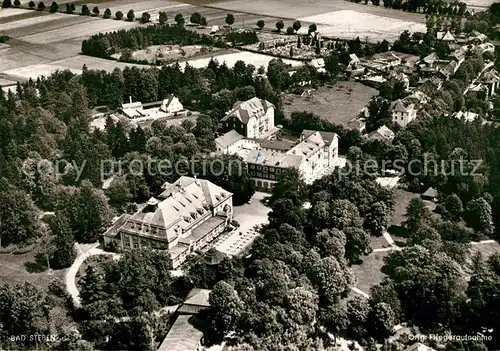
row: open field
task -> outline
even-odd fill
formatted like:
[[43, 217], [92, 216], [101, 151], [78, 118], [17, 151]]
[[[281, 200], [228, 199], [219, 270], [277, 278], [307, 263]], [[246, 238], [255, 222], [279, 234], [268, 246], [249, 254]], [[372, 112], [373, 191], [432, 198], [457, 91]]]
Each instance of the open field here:
[[403, 31], [408, 30], [411, 32], [426, 32], [425, 24], [421, 23], [413, 22], [377, 15], [350, 10], [343, 10], [299, 18], [302, 22], [316, 23], [320, 33], [324, 36], [346, 39], [351, 39], [357, 37], [363, 40], [366, 39], [371, 42], [376, 42], [385, 39], [389, 41], [395, 41]]
[[[217, 60], [221, 65], [224, 61], [228, 67], [233, 67], [236, 62], [240, 60], [244, 61], [247, 64], [252, 64], [257, 68], [263, 66], [267, 69], [268, 62], [275, 58], [274, 57], [256, 53], [250, 52], [236, 52], [232, 53], [226, 54], [218, 56], [214, 55], [213, 54], [213, 58]], [[185, 67], [186, 63], [195, 68], [199, 68], [206, 67], [210, 61], [212, 57], [206, 57], [204, 58], [189, 60], [180, 63], [181, 67]], [[284, 59], [283, 62], [293, 67], [301, 66], [303, 64], [301, 61], [291, 60]]]
[[79, 55], [80, 56], [71, 57], [66, 59], [55, 61], [49, 64], [41, 64], [22, 67], [2, 72], [6, 75], [20, 79], [29, 79], [29, 77], [35, 78], [41, 76], [46, 76], [51, 74], [57, 70], [62, 70], [67, 69], [77, 74], [81, 73], [82, 68], [84, 64], [90, 69], [94, 69], [105, 70], [111, 72], [115, 68], [123, 69], [127, 66], [148, 67], [151, 66], [125, 63], [92, 57]]
[[384, 264], [384, 258], [388, 256], [391, 252], [376, 252], [362, 258], [363, 260], [362, 264], [358, 265], [352, 266], [352, 268], [355, 274], [357, 281], [355, 286], [359, 289], [369, 294], [371, 287], [381, 282], [385, 276], [385, 275], [381, 270]]
[[51, 270], [50, 272], [46, 271], [33, 273], [27, 271], [26, 266], [33, 267], [37, 266], [36, 261], [37, 249], [33, 251], [25, 254], [19, 254], [21, 255], [4, 253], [0, 254], [0, 281], [6, 281], [12, 283], [22, 283], [26, 281], [33, 283], [36, 286], [40, 288], [46, 288], [55, 278], [63, 279], [65, 270], [56, 270], [58, 271]]
[[360, 112], [367, 104], [373, 95], [377, 93], [376, 89], [364, 85], [360, 83], [348, 81], [339, 83], [330, 88], [326, 87], [321, 87], [320, 89], [312, 91], [311, 96], [288, 95], [284, 100], [284, 111], [285, 117], [289, 118], [292, 112], [297, 111], [307, 111], [319, 116], [331, 122], [345, 125], [358, 116]]

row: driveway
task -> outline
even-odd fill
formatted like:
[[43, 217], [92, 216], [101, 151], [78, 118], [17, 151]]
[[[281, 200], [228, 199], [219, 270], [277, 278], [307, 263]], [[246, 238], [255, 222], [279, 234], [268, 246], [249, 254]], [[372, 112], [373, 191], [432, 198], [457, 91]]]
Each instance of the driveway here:
[[220, 251], [225, 253], [229, 256], [233, 256], [238, 254], [252, 244], [255, 239], [259, 234], [255, 227], [268, 223], [268, 213], [271, 209], [265, 206], [261, 201], [263, 199], [270, 196], [270, 194], [261, 192], [256, 192], [252, 198], [250, 204], [246, 204], [234, 207], [234, 219], [241, 225], [236, 230], [216, 240], [214, 246]]

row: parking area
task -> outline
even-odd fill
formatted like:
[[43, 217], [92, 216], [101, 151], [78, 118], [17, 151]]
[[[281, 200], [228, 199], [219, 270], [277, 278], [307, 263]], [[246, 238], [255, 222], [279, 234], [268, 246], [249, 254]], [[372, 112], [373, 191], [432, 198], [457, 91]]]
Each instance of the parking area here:
[[252, 244], [255, 239], [259, 234], [257, 231], [258, 227], [268, 222], [268, 212], [271, 210], [263, 204], [261, 200], [271, 195], [263, 192], [256, 192], [252, 198], [251, 203], [234, 207], [234, 218], [240, 225], [237, 229], [232, 232], [218, 238], [214, 246], [220, 251], [227, 254], [229, 256], [234, 256], [239, 254]]

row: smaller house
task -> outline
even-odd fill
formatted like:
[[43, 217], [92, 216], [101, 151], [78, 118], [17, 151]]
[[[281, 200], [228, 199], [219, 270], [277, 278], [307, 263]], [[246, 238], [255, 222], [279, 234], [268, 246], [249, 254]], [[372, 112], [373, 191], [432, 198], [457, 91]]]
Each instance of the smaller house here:
[[193, 288], [182, 305], [178, 308], [177, 312], [180, 314], [196, 314], [200, 312], [209, 308], [210, 306], [209, 297], [211, 290], [205, 289], [201, 289]]
[[242, 146], [242, 142], [245, 137], [234, 130], [232, 130], [215, 139], [216, 149], [217, 153], [228, 154], [233, 154], [240, 150]]
[[449, 79], [452, 75], [456, 73], [456, 72], [460, 66], [460, 63], [454, 60], [447, 65], [439, 71], [443, 76], [445, 79]]
[[212, 26], [210, 33], [211, 35], [212, 33], [212, 35], [217, 33], [219, 30], [220, 29], [218, 25], [213, 25], [215, 26]]
[[172, 95], [168, 95], [166, 99], [164, 99], [160, 108], [160, 110], [166, 113], [171, 114], [175, 114], [184, 110], [184, 108], [182, 104], [177, 97], [176, 97]]
[[392, 141], [395, 137], [395, 133], [390, 129], [387, 126], [383, 125], [375, 131], [372, 132], [368, 134], [367, 139], [373, 141], [375, 141], [374, 140], [388, 143]]
[[357, 69], [358, 65], [359, 65], [360, 61], [356, 54], [350, 54], [349, 56], [350, 60], [347, 67], [347, 70], [353, 70]]
[[366, 124], [364, 120], [357, 118], [352, 120], [346, 125], [351, 129], [356, 130], [360, 133], [362, 133], [364, 132], [366, 128]]
[[453, 36], [449, 30], [445, 32], [437, 32], [436, 36], [437, 40], [438, 40], [449, 43], [455, 43], [456, 41], [455, 37]]
[[121, 112], [126, 116], [129, 118], [133, 119], [134, 118], [138, 118], [146, 116], [146, 113], [141, 102], [132, 102], [132, 97], [130, 97], [130, 102], [121, 105]]
[[480, 44], [486, 42], [488, 38], [486, 35], [477, 31], [473, 31], [469, 37], [468, 36], [467, 41], [472, 43], [475, 44]]
[[495, 51], [495, 46], [491, 43], [482, 43], [484, 44], [477, 45], [474, 49], [476, 53], [481, 54], [488, 52], [494, 53]]
[[425, 192], [421, 194], [421, 197], [423, 200], [434, 201], [432, 202], [436, 201], [438, 194], [437, 190], [431, 187], [429, 187]]
[[454, 114], [455, 119], [456, 118], [462, 120], [466, 122], [471, 122], [479, 118], [479, 115], [475, 113], [467, 111], [467, 112], [460, 111]]
[[488, 96], [490, 97], [494, 95], [500, 84], [500, 76], [498, 72], [494, 69], [492, 69], [488, 71], [484, 73], [483, 73], [478, 81], [478, 83], [480, 83], [486, 87], [488, 91]]
[[310, 63], [317, 71], [317, 72], [322, 73], [326, 72], [325, 67], [325, 62], [323, 58], [319, 58], [315, 59], [312, 59]]
[[415, 105], [406, 101], [400, 99], [395, 101], [391, 104], [392, 118], [393, 122], [398, 124], [402, 127], [405, 127], [416, 118], [416, 112]]

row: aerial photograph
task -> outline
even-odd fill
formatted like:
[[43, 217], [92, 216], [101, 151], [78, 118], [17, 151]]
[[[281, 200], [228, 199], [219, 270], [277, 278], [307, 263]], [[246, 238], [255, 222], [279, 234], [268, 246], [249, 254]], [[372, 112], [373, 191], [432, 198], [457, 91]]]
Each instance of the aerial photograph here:
[[109, 0], [0, 0], [0, 350], [234, 351], [500, 351], [500, 3], [491, 0]]

